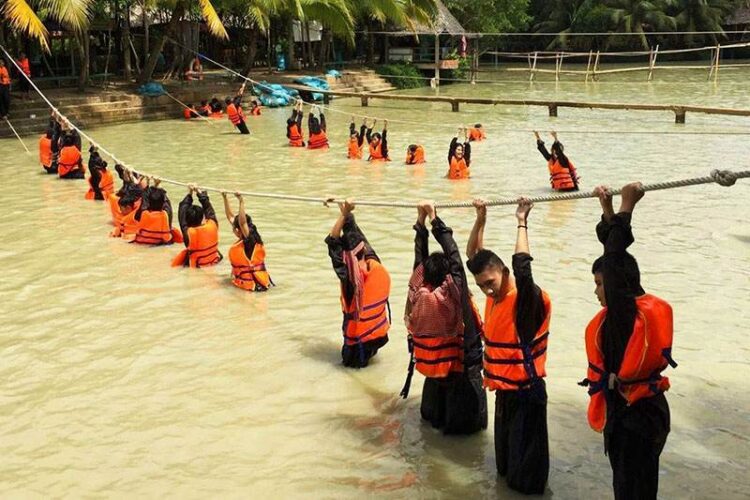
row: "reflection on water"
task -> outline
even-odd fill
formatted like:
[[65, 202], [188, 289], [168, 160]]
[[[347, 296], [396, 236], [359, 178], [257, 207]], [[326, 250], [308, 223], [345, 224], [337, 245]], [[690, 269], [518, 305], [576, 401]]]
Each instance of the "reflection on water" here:
[[[398, 398], [408, 360], [401, 321], [395, 320], [390, 341], [366, 371], [348, 371], [339, 366], [340, 322], [336, 280], [330, 269], [323, 239], [335, 217], [335, 209], [271, 200], [248, 199], [248, 208], [267, 243], [269, 270], [278, 287], [265, 294], [248, 294], [230, 286], [228, 262], [199, 272], [168, 267], [178, 248], [143, 248], [109, 239], [106, 207], [83, 200], [84, 184], [45, 177], [14, 140], [2, 140], [1, 166], [4, 182], [0, 289], [2, 309], [0, 419], [0, 488], [7, 496], [137, 494], [201, 497], [251, 492], [348, 498], [356, 495], [515, 498], [495, 476], [492, 430], [467, 438], [445, 437], [419, 422], [419, 379], [407, 401]], [[338, 100], [332, 105], [347, 114], [328, 113], [332, 149], [324, 153], [285, 148], [285, 110], [269, 110], [251, 121], [252, 137], [230, 134], [229, 123], [148, 122], [96, 129], [92, 135], [128, 162], [164, 176], [233, 189], [393, 200], [494, 198], [548, 193], [548, 174], [530, 133], [502, 132], [502, 128], [654, 131], [653, 135], [561, 134], [561, 138], [589, 188], [598, 182], [618, 186], [629, 180], [653, 181], [703, 175], [714, 167], [747, 168], [750, 144], [741, 137], [658, 135], [659, 131], [696, 131], [750, 126], [748, 119], [690, 115], [686, 126], [673, 125], [671, 114], [563, 109], [555, 120], [542, 108], [463, 106], [459, 115], [438, 104], [373, 101], [365, 111], [380, 118], [418, 120], [422, 125], [390, 124], [389, 137], [395, 162], [373, 165], [345, 160], [349, 114], [363, 112], [355, 100]], [[635, 214], [635, 246], [647, 289], [671, 301], [676, 312], [675, 356], [681, 367], [670, 375], [673, 428], [662, 461], [661, 492], [665, 498], [745, 498], [748, 459], [747, 330], [750, 281], [749, 183], [731, 187], [706, 186], [648, 194]], [[607, 497], [611, 475], [600, 437], [588, 429], [585, 418], [586, 392], [574, 384], [584, 376], [583, 328], [597, 309], [589, 265], [600, 251], [593, 229], [599, 215], [595, 201], [579, 200], [535, 207], [529, 222], [536, 281], [551, 293], [554, 304], [548, 378], [552, 494], [561, 498]], [[443, 86], [441, 94], [639, 102], [683, 102], [750, 108], [745, 74], [726, 72], [717, 88], [694, 75], [674, 83], [623, 82]], [[359, 223], [393, 275], [393, 311], [402, 311], [413, 251], [413, 210], [357, 208]], [[458, 121], [484, 123], [489, 140], [474, 147], [471, 181], [445, 181], [447, 148]], [[510, 259], [516, 225], [511, 207], [491, 210], [486, 244]], [[463, 248], [474, 217], [471, 209], [441, 210]], [[410, 143], [424, 144], [428, 164], [405, 168], [402, 155]], [[221, 224], [223, 250], [233, 242], [228, 224]], [[169, 190], [174, 204], [184, 195], [181, 189]]]

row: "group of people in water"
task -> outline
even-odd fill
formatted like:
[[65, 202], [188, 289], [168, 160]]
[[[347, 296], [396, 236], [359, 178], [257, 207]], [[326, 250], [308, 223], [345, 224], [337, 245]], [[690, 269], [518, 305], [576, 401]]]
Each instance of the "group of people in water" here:
[[[222, 105], [218, 98], [214, 97], [210, 100], [202, 100], [199, 107], [189, 103], [183, 110], [183, 116], [185, 120], [214, 118], [219, 119], [226, 115], [227, 118], [238, 131], [242, 134], [250, 134], [248, 127], [242, 105], [242, 100], [246, 86], [243, 84], [238, 93], [233, 98], [227, 97]], [[250, 116], [261, 116], [261, 103], [253, 96], [250, 101], [250, 107], [249, 112]]]
[[[517, 228], [515, 250], [510, 267], [483, 243], [488, 210], [484, 201], [475, 199], [476, 219], [463, 257], [449, 227], [439, 216], [433, 202], [419, 202], [414, 230], [414, 260], [404, 315], [410, 359], [402, 397], [407, 398], [415, 370], [425, 377], [420, 406], [421, 418], [446, 434], [468, 435], [485, 430], [488, 424], [487, 390], [495, 392], [495, 452], [498, 475], [504, 476], [510, 488], [531, 495], [545, 492], [549, 471], [546, 368], [553, 300], [537, 283], [532, 273], [528, 228], [532, 203], [521, 197], [516, 208]], [[669, 408], [664, 394], [670, 383], [661, 373], [671, 364], [672, 310], [668, 303], [642, 290], [637, 262], [627, 249], [634, 241], [631, 225], [632, 213], [644, 193], [639, 182], [624, 186], [620, 210], [614, 211], [611, 192], [605, 185], [593, 190], [603, 209], [596, 231], [604, 253], [591, 267], [601, 309], [584, 331], [588, 366], [586, 379], [581, 382], [589, 391], [588, 421], [591, 427], [602, 434], [612, 469], [616, 499], [652, 499], [657, 495], [659, 458], [669, 432]], [[80, 134], [63, 118], [53, 113], [47, 130], [40, 140], [40, 160], [45, 171], [65, 179], [84, 179], [89, 172], [87, 199], [107, 201], [114, 228], [110, 236], [141, 245], [183, 244], [171, 265], [198, 268], [217, 264], [224, 258], [219, 248], [219, 220], [207, 192], [190, 185], [178, 208], [177, 228], [174, 224], [172, 205], [158, 178], [145, 176], [119, 165], [113, 167], [123, 184], [115, 190], [115, 178], [93, 144], [89, 149], [88, 169], [82, 162]], [[389, 300], [392, 291], [390, 274], [354, 218], [355, 202], [348, 200], [339, 204], [339, 213], [325, 241], [339, 285], [343, 319], [341, 360], [345, 367], [364, 368], [388, 342], [391, 319]], [[237, 239], [229, 248], [232, 284], [246, 291], [265, 291], [274, 285], [266, 268], [264, 243], [239, 194], [236, 214], [227, 193], [222, 193], [226, 217]], [[358, 130], [352, 119], [348, 150], [350, 159], [362, 158], [366, 140], [370, 160], [389, 161], [388, 122], [376, 133], [377, 122], [365, 119]], [[286, 125], [291, 147], [328, 148], [325, 115], [316, 107], [309, 113], [307, 145], [302, 134], [302, 102], [297, 103]], [[578, 189], [578, 175], [554, 133], [550, 152], [536, 133], [538, 149], [548, 162], [553, 188], [561, 191]], [[465, 142], [453, 138], [448, 155], [451, 171], [469, 170], [472, 137], [480, 127], [458, 129]], [[486, 297], [483, 316], [475, 304], [469, 285], [469, 273]], [[406, 154], [424, 160], [424, 151], [418, 145]], [[240, 109], [243, 87], [229, 106]], [[429, 252], [430, 232], [441, 250]]]
[[[549, 345], [552, 299], [537, 283], [532, 273], [529, 239], [529, 215], [534, 205], [522, 197], [516, 209], [517, 227], [515, 250], [510, 269], [497, 254], [483, 246], [488, 207], [482, 200], [475, 200], [476, 218], [466, 250], [466, 267], [486, 297], [483, 319], [472, 298], [462, 256], [449, 226], [439, 217], [432, 201], [418, 204], [415, 229], [413, 271], [409, 281], [404, 319], [407, 331], [410, 360], [402, 396], [407, 398], [414, 370], [425, 376], [420, 409], [422, 419], [446, 434], [472, 434], [487, 429], [487, 390], [495, 392], [495, 455], [498, 475], [504, 476], [510, 488], [526, 494], [543, 494], [550, 473], [547, 423], [546, 358]], [[670, 429], [669, 409], [664, 393], [669, 387], [669, 380], [661, 374], [669, 366], [676, 366], [671, 356], [673, 328], [671, 306], [665, 301], [643, 291], [637, 261], [627, 250], [634, 241], [631, 225], [632, 213], [644, 193], [640, 182], [623, 186], [620, 210], [614, 211], [611, 192], [605, 185], [595, 189], [603, 214], [595, 229], [604, 253], [592, 265], [595, 293], [602, 307], [585, 330], [585, 347], [588, 360], [587, 377], [579, 384], [589, 388], [588, 422], [593, 429], [604, 434], [604, 447], [612, 468], [615, 499], [656, 499], [658, 490], [659, 458]], [[343, 323], [342, 363], [347, 367], [364, 368], [388, 341], [391, 280], [386, 267], [354, 219], [355, 202], [350, 200], [339, 204], [340, 213], [325, 240], [334, 271], [340, 282]], [[440, 247], [440, 251], [429, 252], [430, 231]]]

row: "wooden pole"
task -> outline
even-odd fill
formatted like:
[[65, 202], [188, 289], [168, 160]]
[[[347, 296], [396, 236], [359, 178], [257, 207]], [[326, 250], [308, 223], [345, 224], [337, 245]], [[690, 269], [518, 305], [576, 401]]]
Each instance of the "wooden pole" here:
[[597, 51], [595, 59], [593, 71], [592, 76], [592, 80], [594, 81], [598, 81], [598, 78], [596, 73], [597, 71], [600, 59], [600, 51]]
[[439, 34], [436, 33], [435, 37], [434, 46], [434, 57], [435, 59], [434, 78], [436, 86], [439, 86], [440, 74], [440, 49]]
[[530, 81], [533, 82], [536, 71], [537, 63], [538, 52], [535, 51], [534, 54], [533, 62], [532, 66], [530, 70]]
[[721, 45], [719, 44], [716, 49], [716, 68], [714, 74], [714, 82], [717, 83], [718, 81], [719, 71], [720, 65]]
[[648, 82], [652, 81], [654, 69], [655, 69], [656, 61], [658, 54], [659, 49], [659, 45], [657, 45], [655, 49], [652, 52], [650, 59], [648, 78]]
[[587, 83], [589, 78], [589, 73], [592, 61], [593, 54], [593, 50], [590, 50], [588, 58], [586, 71], [585, 78], [585, 83]]
[[560, 76], [561, 74], [563, 65], [564, 57], [564, 53], [562, 53], [560, 55], [559, 66], [559, 70], [558, 72]]

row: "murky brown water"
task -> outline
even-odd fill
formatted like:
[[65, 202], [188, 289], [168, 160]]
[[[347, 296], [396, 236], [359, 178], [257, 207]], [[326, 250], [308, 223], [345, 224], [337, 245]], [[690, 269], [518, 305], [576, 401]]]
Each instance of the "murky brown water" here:
[[[178, 248], [143, 248], [109, 239], [106, 207], [83, 200], [84, 183], [62, 182], [40, 174], [35, 157], [26, 156], [14, 139], [0, 141], [2, 180], [0, 322], [0, 490], [5, 497], [64, 496], [171, 497], [246, 496], [351, 498], [355, 496], [515, 498], [495, 474], [492, 430], [467, 438], [447, 438], [419, 422], [420, 377], [407, 401], [398, 398], [407, 363], [404, 327], [400, 321], [412, 255], [413, 210], [357, 208], [358, 220], [392, 274], [394, 323], [389, 344], [366, 371], [339, 367], [340, 323], [336, 282], [322, 241], [336, 215], [334, 209], [278, 201], [248, 200], [250, 210], [267, 243], [269, 269], [278, 287], [265, 294], [248, 294], [230, 285], [228, 262], [199, 272], [168, 267]], [[130, 163], [174, 178], [230, 188], [314, 195], [337, 194], [387, 200], [461, 199], [548, 193], [547, 171], [530, 134], [501, 131], [505, 128], [654, 131], [653, 135], [560, 134], [586, 186], [693, 177], [717, 167], [747, 169], [750, 147], [747, 136], [658, 135], [658, 131], [750, 130], [750, 120], [689, 115], [687, 126], [674, 126], [672, 113], [611, 112], [561, 109], [559, 119], [550, 119], [543, 108], [465, 106], [459, 116], [443, 106], [375, 101], [367, 111], [380, 117], [424, 121], [424, 126], [391, 125], [391, 144], [398, 161], [408, 143], [423, 142], [430, 162], [423, 168], [405, 168], [399, 161], [379, 167], [345, 160], [346, 116], [328, 114], [333, 146], [329, 152], [292, 151], [283, 145], [286, 110], [270, 111], [251, 121], [252, 138], [237, 136], [224, 121], [211, 126], [180, 121], [131, 124], [93, 130], [94, 137]], [[732, 187], [706, 186], [648, 194], [635, 214], [636, 245], [646, 289], [669, 300], [675, 308], [675, 357], [681, 366], [670, 374], [673, 429], [662, 457], [661, 498], [747, 498], [749, 479], [750, 396], [747, 391], [750, 272], [749, 182]], [[601, 249], [594, 235], [598, 203], [586, 200], [536, 206], [529, 222], [536, 280], [552, 295], [554, 310], [548, 365], [549, 416], [551, 455], [550, 493], [559, 498], [608, 498], [611, 474], [599, 435], [588, 429], [585, 416], [587, 393], [575, 383], [586, 375], [582, 330], [597, 309], [589, 268]], [[750, 107], [745, 74], [725, 72], [718, 87], [706, 83], [704, 74], [648, 85], [636, 78], [620, 84], [548, 83], [442, 87], [441, 94], [684, 103]], [[438, 125], [483, 121], [490, 140], [475, 147], [471, 182], [450, 183], [442, 178], [451, 131]], [[491, 210], [486, 243], [509, 259], [515, 231], [511, 207]], [[471, 209], [441, 211], [464, 247], [473, 218]], [[340, 100], [334, 108], [361, 113], [357, 102]], [[227, 224], [222, 224], [222, 248], [233, 242]], [[182, 189], [169, 190], [175, 205], [183, 195]]]

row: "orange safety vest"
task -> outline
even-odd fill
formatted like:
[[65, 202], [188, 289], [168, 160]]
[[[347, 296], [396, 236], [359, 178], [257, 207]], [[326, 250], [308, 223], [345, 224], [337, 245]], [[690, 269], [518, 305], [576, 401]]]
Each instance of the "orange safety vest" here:
[[454, 156], [451, 158], [449, 172], [448, 177], [453, 180], [466, 179], [470, 177], [470, 170], [466, 162], [465, 158], [461, 158], [460, 160]]
[[244, 117], [242, 113], [242, 108], [234, 105], [234, 103], [230, 103], [227, 107], [226, 110], [228, 118], [231, 122], [235, 126], [242, 122]]
[[606, 318], [607, 308], [603, 308], [586, 327], [585, 339], [588, 362], [587, 378], [580, 384], [589, 387], [590, 402], [588, 408], [588, 420], [591, 427], [598, 432], [602, 432], [606, 424], [607, 415], [606, 400], [606, 389], [616, 389], [627, 402], [629, 406], [641, 399], [654, 396], [668, 390], [670, 386], [669, 379], [660, 375], [668, 366], [677, 367], [671, 356], [673, 333], [673, 314], [671, 306], [665, 301], [652, 295], [646, 294], [636, 298], [637, 313], [632, 334], [626, 348], [619, 372], [615, 374], [607, 372], [601, 347], [601, 330]]
[[123, 215], [118, 206], [119, 217], [114, 229], [111, 234], [112, 237], [121, 237], [128, 238], [133, 236], [137, 232], [138, 226], [138, 221], [134, 218], [141, 204], [141, 200], [139, 198], [134, 205], [134, 209], [127, 214]]
[[527, 388], [535, 382], [546, 376], [545, 365], [551, 313], [551, 301], [546, 292], [542, 291], [545, 313], [544, 320], [530, 343], [521, 342], [515, 325], [516, 313], [517, 289], [512, 289], [499, 303], [489, 296], [486, 301], [484, 338], [485, 342], [484, 365], [484, 386], [490, 390], [516, 390]]
[[46, 168], [50, 167], [52, 163], [52, 158], [53, 154], [52, 149], [52, 139], [46, 137], [46, 133], [45, 135], [41, 136], [39, 140], [39, 160], [42, 165]]
[[215, 119], [217, 118], [221, 118], [223, 114], [223, 112], [222, 111], [218, 111], [216, 112], [211, 112], [210, 117]]
[[261, 110], [260, 106], [255, 106], [251, 108], [251, 115], [256, 116], [260, 116], [261, 114]]
[[348, 148], [347, 158], [352, 159], [362, 159], [362, 148], [359, 144], [358, 138], [350, 138]]
[[60, 150], [58, 162], [58, 173], [61, 178], [74, 170], [83, 170], [85, 173], [85, 167], [80, 165], [81, 157], [81, 152], [73, 145], [64, 147]]
[[168, 215], [166, 211], [162, 210], [154, 211], [144, 210], [141, 214], [141, 218], [137, 225], [135, 236], [133, 242], [141, 244], [156, 245], [171, 244], [175, 242], [182, 242], [182, 235], [178, 230], [170, 227]]
[[223, 257], [218, 249], [218, 243], [219, 235], [217, 222], [209, 218], [202, 226], [188, 228], [189, 245], [178, 254], [172, 262], [172, 267], [187, 266], [195, 268], [208, 266], [216, 264], [221, 261]]
[[243, 241], [239, 240], [230, 247], [229, 253], [229, 257], [232, 269], [233, 284], [242, 289], [252, 291], [266, 291], [273, 283], [264, 263], [265, 255], [265, 247], [261, 244], [257, 242], [249, 259], [246, 253]]
[[374, 259], [366, 259], [366, 268], [364, 272], [364, 298], [361, 307], [361, 316], [356, 317], [356, 305], [353, 299], [349, 305], [347, 304], [342, 289], [341, 302], [344, 319], [342, 329], [346, 345], [354, 345], [375, 340], [382, 337], [386, 337], [390, 327], [388, 297], [389, 299], [391, 281], [389, 273], [384, 266]]
[[111, 216], [112, 214], [112, 224], [117, 227], [119, 225], [122, 218], [122, 214], [119, 205], [119, 197], [115, 193], [111, 193], [106, 199], [109, 205]]
[[413, 153], [407, 149], [406, 164], [410, 165], [421, 164], [426, 162], [425, 157], [424, 150], [422, 146], [418, 145], [416, 149]]
[[469, 129], [469, 135], [468, 137], [469, 141], [474, 141], [478, 142], [483, 140], [487, 137], [486, 136], [483, 129], [479, 129], [473, 127]]
[[18, 60], [17, 62], [20, 67], [25, 75], [30, 77], [31, 76], [31, 72], [30, 65], [28, 58], [23, 58], [25, 59]]
[[[114, 190], [114, 180], [112, 174], [107, 170], [103, 170], [99, 182], [99, 188], [105, 200], [109, 198], [110, 194], [112, 194]], [[92, 177], [88, 178], [89, 185], [89, 189], [85, 195], [85, 199], [90, 200], [95, 199], [95, 193], [91, 184]]]
[[184, 108], [183, 111], [183, 115], [186, 120], [190, 120], [193, 116], [193, 110], [189, 108]]
[[308, 142], [308, 149], [318, 149], [325, 148], [329, 147], [328, 140], [326, 132], [321, 130], [321, 132], [316, 134], [310, 134]]
[[571, 173], [574, 167], [570, 164], [572, 168], [568, 169], [561, 165], [559, 161], [552, 158], [548, 162], [548, 167], [550, 175], [550, 180], [552, 188], [557, 191], [564, 190], [569, 190], [575, 188], [575, 184]]
[[369, 145], [369, 153], [370, 155], [368, 161], [390, 161], [389, 158], [383, 156], [382, 151], [382, 141], [380, 141], [376, 147], [371, 142]]
[[304, 147], [303, 137], [301, 132], [299, 128], [295, 122], [289, 128], [289, 145], [293, 147]]
[[10, 85], [11, 81], [10, 78], [8, 71], [6, 67], [2, 67], [1, 69], [0, 67], [0, 85]]

